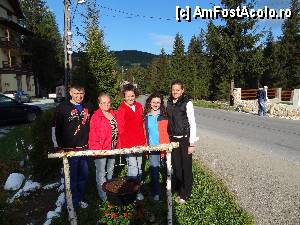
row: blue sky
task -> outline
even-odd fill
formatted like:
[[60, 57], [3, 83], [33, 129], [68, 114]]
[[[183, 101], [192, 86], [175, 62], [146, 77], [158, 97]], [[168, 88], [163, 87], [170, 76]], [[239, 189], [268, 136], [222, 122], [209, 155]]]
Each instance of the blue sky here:
[[[191, 1], [177, 0], [122, 0], [98, 0], [97, 3], [100, 10], [100, 27], [104, 30], [105, 40], [110, 50], [138, 50], [158, 54], [163, 46], [167, 53], [171, 53], [173, 44], [174, 37], [178, 31], [183, 37], [186, 47], [193, 35], [198, 35], [201, 29], [206, 30], [208, 20], [195, 20], [191, 22], [184, 21], [179, 23], [175, 19], [175, 10], [177, 5], [183, 8], [190, 5], [193, 9], [197, 6], [204, 8], [211, 9], [213, 4], [220, 5], [220, 0]], [[55, 13], [60, 32], [63, 33], [63, 0], [46, 0], [47, 6]], [[270, 20], [264, 19], [257, 22], [258, 30], [264, 29], [266, 30], [271, 29], [276, 37], [281, 35], [281, 30], [282, 20]], [[72, 11], [73, 23], [72, 30], [74, 35], [74, 27], [77, 26], [82, 30], [82, 25], [83, 17], [79, 14], [85, 10], [85, 4], [79, 4], [75, 13], [76, 0], [71, 0], [72, 4]], [[270, 8], [277, 9], [289, 7], [289, 0], [257, 0], [257, 4], [256, 8], [262, 8], [266, 5]], [[74, 48], [81, 39], [75, 35], [73, 36]], [[119, 10], [124, 12], [141, 15], [139, 16], [131, 16], [130, 19], [128, 14], [118, 12]], [[214, 21], [218, 24], [221, 21]], [[160, 17], [163, 19], [158, 19]]]

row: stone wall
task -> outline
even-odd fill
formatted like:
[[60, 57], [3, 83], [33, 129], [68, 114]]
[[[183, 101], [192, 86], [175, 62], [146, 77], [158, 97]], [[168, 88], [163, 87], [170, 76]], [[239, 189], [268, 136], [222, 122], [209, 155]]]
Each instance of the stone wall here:
[[[267, 103], [267, 110], [268, 114], [273, 116], [289, 118], [294, 119], [300, 119], [300, 107], [286, 104], [279, 103], [279, 99], [277, 98], [273, 98], [275, 99], [269, 99]], [[234, 106], [237, 111], [241, 111], [246, 112], [253, 113], [257, 114], [258, 110], [258, 105], [257, 100], [241, 100], [241, 89], [239, 88], [235, 88], [233, 93], [234, 101]]]

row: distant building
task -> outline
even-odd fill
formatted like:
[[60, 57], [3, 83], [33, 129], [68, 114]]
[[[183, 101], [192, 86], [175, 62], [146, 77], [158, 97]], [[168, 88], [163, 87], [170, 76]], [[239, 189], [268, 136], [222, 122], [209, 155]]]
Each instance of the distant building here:
[[35, 89], [34, 78], [33, 74], [32, 69], [31, 53], [26, 52], [22, 47], [22, 40], [25, 35], [32, 35], [32, 33], [28, 30], [19, 24], [18, 21], [24, 19], [24, 16], [21, 9], [20, 4], [18, 0], [1, 0], [0, 3], [0, 92], [10, 91], [15, 90], [23, 90], [33, 97], [35, 94]]

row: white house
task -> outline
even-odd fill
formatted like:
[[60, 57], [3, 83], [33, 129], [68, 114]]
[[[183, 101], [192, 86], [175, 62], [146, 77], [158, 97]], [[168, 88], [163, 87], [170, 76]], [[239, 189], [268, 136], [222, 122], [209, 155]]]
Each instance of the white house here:
[[0, 0], [0, 92], [20, 90], [26, 91], [29, 95], [34, 96], [35, 94], [34, 76], [33, 76], [31, 60], [31, 54], [27, 52], [21, 47], [22, 39], [25, 35], [32, 35], [32, 33], [28, 30], [19, 24], [18, 21], [24, 19], [24, 16], [21, 9], [20, 4], [18, 0]]

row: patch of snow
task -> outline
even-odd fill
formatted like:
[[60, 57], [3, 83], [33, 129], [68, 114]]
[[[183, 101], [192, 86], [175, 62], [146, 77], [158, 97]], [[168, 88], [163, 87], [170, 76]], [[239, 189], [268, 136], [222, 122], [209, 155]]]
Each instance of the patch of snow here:
[[58, 190], [57, 188], [58, 192], [63, 192], [64, 190], [64, 184], [61, 184], [58, 188]]
[[62, 207], [57, 207], [55, 210], [56, 213], [60, 214], [62, 210]]
[[4, 190], [10, 190], [14, 191], [19, 189], [21, 186], [25, 178], [25, 176], [23, 174], [19, 173], [12, 173], [12, 175], [11, 173], [5, 183]]
[[24, 167], [25, 163], [24, 159], [23, 161], [22, 159], [19, 163], [20, 166], [23, 167]]
[[57, 182], [55, 183], [46, 185], [42, 187], [44, 190], [47, 190], [55, 188], [58, 186], [59, 186], [59, 182]]
[[23, 191], [27, 192], [31, 191], [29, 192], [32, 192], [40, 188], [41, 186], [41, 184], [37, 182], [33, 182], [32, 180], [27, 180], [23, 188]]
[[62, 207], [63, 203], [64, 205], [65, 199], [65, 194], [63, 193], [61, 193], [58, 198], [55, 204], [56, 204], [57, 207]]
[[47, 214], [47, 219], [45, 223], [42, 225], [50, 225], [52, 221], [52, 219], [56, 217], [60, 217], [60, 214], [62, 210], [62, 207], [65, 201], [65, 195], [66, 194], [62, 193], [58, 196], [56, 203], [55, 202], [56, 207], [54, 211], [49, 211]]
[[5, 136], [6, 134], [10, 132], [10, 130], [14, 127], [10, 126], [3, 126], [5, 127], [0, 127], [0, 138]]
[[50, 225], [52, 221], [52, 219], [48, 219], [43, 225]]
[[47, 214], [47, 220], [55, 218], [61, 216], [59, 214], [54, 211], [49, 211]]
[[34, 182], [31, 180], [27, 180], [23, 188], [18, 191], [13, 197], [7, 200], [8, 203], [13, 203], [15, 199], [20, 197], [23, 196], [27, 196], [31, 193], [29, 192], [33, 192], [35, 191], [41, 187], [40, 183], [36, 182]]

